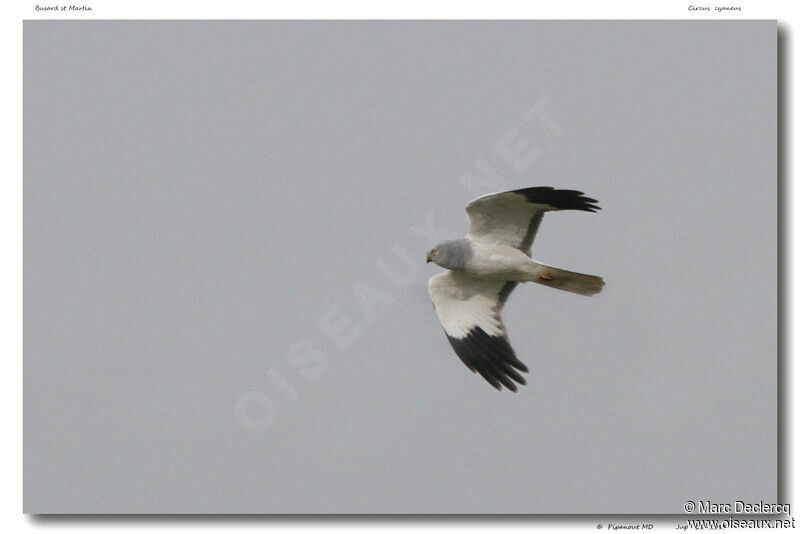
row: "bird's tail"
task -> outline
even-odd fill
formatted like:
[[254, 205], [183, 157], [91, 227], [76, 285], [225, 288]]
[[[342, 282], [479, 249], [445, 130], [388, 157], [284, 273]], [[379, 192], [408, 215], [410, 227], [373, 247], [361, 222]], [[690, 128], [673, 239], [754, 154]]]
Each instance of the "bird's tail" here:
[[592, 296], [600, 292], [605, 284], [601, 277], [569, 271], [534, 262], [537, 267], [534, 274], [528, 281], [535, 282], [550, 287], [586, 296]]

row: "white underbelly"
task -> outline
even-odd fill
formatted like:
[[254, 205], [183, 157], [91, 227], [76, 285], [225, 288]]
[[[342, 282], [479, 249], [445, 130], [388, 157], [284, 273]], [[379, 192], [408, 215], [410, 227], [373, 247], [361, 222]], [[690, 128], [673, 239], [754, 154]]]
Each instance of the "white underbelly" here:
[[465, 268], [468, 273], [483, 277], [517, 281], [527, 281], [535, 277], [538, 264], [532, 260], [520, 250], [509, 246], [489, 244], [482, 244], [473, 242], [474, 246], [473, 253]]

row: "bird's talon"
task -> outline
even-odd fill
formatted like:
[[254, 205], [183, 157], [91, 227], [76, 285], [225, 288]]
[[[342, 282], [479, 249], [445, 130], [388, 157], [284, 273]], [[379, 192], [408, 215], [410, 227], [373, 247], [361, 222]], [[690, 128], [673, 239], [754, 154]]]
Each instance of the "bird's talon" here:
[[553, 279], [550, 275], [542, 273], [543, 274], [539, 274], [539, 278], [542, 280], [549, 281], [553, 280]]

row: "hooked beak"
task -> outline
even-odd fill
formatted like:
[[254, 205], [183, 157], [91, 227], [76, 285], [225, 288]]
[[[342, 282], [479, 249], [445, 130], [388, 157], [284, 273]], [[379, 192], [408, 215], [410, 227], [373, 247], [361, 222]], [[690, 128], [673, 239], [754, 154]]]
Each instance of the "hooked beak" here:
[[430, 263], [432, 261], [432, 257], [430, 253], [428, 253], [426, 261], [426, 263]]

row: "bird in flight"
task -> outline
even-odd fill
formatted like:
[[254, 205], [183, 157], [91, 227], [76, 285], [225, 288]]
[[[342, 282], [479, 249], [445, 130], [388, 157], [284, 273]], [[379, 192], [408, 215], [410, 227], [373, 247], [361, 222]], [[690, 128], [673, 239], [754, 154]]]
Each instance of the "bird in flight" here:
[[464, 238], [442, 242], [428, 253], [427, 262], [432, 262], [448, 270], [430, 278], [428, 288], [435, 310], [453, 349], [464, 364], [500, 391], [504, 386], [511, 391], [517, 392], [517, 384], [527, 384], [521, 374], [529, 369], [516, 357], [500, 315], [503, 305], [519, 282], [533, 282], [589, 297], [600, 292], [605, 284], [601, 277], [573, 272], [542, 264], [531, 258], [531, 246], [544, 214], [549, 211], [574, 210], [594, 212], [600, 209], [596, 200], [584, 196], [582, 192], [548, 187], [531, 187], [485, 195], [471, 201], [465, 207], [471, 223], [469, 232]]

